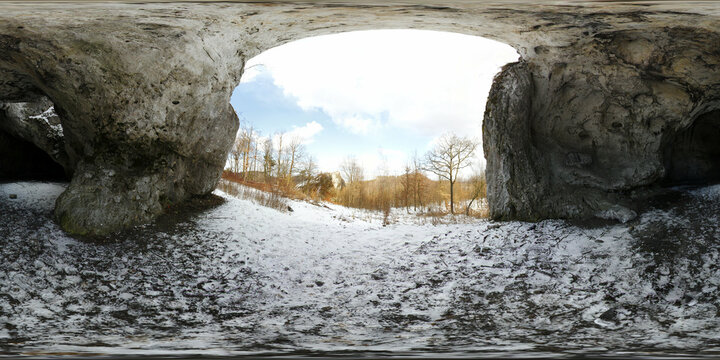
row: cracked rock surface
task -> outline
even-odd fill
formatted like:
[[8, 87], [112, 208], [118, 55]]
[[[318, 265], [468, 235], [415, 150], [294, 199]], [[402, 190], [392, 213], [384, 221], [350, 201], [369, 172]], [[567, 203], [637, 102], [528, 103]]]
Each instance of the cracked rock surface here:
[[0, 130], [11, 136], [28, 141], [49, 155], [53, 160], [64, 168], [66, 172], [70, 172], [72, 168], [71, 161], [65, 146], [63, 131], [60, 119], [55, 112], [53, 105], [48, 98], [39, 98], [38, 101], [14, 103], [10, 102], [0, 104]]
[[[688, 129], [712, 129], [720, 106], [720, 73], [715, 69], [720, 61], [720, 8], [713, 2], [696, 2], [690, 10], [685, 2], [555, 2], [549, 6], [518, 1], [475, 2], [469, 1], [362, 2], [349, 0], [305, 2], [145, 2], [141, 4], [86, 1], [58, 4], [40, 2], [0, 3], [0, 103], [35, 103], [49, 98], [61, 124], [71, 185], [58, 200], [54, 215], [64, 229], [74, 234], [105, 235], [128, 226], [149, 221], [161, 213], [165, 207], [213, 190], [239, 123], [228, 102], [233, 89], [239, 82], [245, 61], [267, 49], [299, 38], [347, 31], [386, 28], [406, 28], [450, 31], [496, 39], [517, 48], [521, 63], [507, 67], [497, 79], [487, 106], [484, 136], [491, 210], [494, 218], [531, 220], [596, 216], [626, 221], [634, 217], [648, 190], [659, 184], [716, 179], [720, 172], [710, 159], [715, 151]], [[48, 153], [52, 147], [34, 142], [42, 128], [23, 137]], [[2, 119], [4, 131], [21, 131], [21, 127]]]

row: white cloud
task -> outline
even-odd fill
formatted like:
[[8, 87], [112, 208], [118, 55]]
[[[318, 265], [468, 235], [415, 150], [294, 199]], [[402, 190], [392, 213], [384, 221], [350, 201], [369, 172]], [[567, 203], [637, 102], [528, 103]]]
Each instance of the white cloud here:
[[[284, 131], [280, 133], [275, 133], [270, 136], [273, 146], [276, 151], [282, 145], [285, 149], [291, 142], [296, 141], [305, 146], [314, 142], [314, 137], [323, 130], [323, 126], [315, 121], [312, 121], [301, 127], [294, 126], [290, 131]], [[260, 141], [265, 141], [269, 137], [259, 137]]]
[[249, 61], [243, 82], [252, 81], [263, 67], [268, 70], [285, 93], [298, 99], [298, 105], [305, 109], [320, 109], [329, 115], [335, 123], [352, 133], [370, 134], [388, 127], [418, 132], [423, 135], [432, 135], [448, 131], [464, 134], [480, 136], [482, 115], [493, 77], [502, 65], [517, 59], [517, 52], [507, 45], [483, 38], [451, 33], [411, 30], [375, 30], [315, 37], [293, 42], [267, 51]]
[[323, 130], [323, 126], [315, 121], [307, 123], [301, 127], [293, 127], [293, 129], [285, 133], [285, 137], [288, 139], [296, 139], [302, 143], [306, 145], [314, 142], [314, 136], [321, 132]]
[[333, 117], [334, 122], [342, 126], [354, 134], [367, 135], [372, 129], [378, 127], [379, 123], [371, 118], [365, 117], [358, 114], [355, 114], [347, 116], [343, 114], [337, 117]]
[[272, 140], [272, 144], [275, 150], [280, 146], [280, 135], [282, 135], [283, 147], [287, 146], [291, 141], [296, 140], [301, 144], [306, 145], [313, 143], [315, 141], [314, 137], [322, 131], [324, 130], [323, 126], [315, 121], [312, 121], [300, 127], [295, 126], [289, 131], [278, 132], [267, 136], [264, 136], [259, 133], [255, 132], [255, 140], [259, 145], [270, 139]]

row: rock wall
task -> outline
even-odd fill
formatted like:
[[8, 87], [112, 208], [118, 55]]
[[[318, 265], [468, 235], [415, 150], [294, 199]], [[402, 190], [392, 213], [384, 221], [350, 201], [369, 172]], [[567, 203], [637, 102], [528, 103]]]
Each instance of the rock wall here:
[[508, 43], [520, 52], [521, 62], [507, 66], [495, 81], [485, 116], [484, 134], [491, 212], [494, 218], [535, 220], [544, 218], [597, 216], [628, 221], [647, 188], [667, 181], [668, 165], [671, 173], [686, 172], [675, 165], [690, 146], [680, 140], [698, 117], [718, 109], [719, 9], [711, 2], [697, 3], [690, 13], [683, 2], [637, 3], [556, 2], [552, 5], [534, 5], [519, 1], [474, 2], [460, 1], [373, 2], [328, 0], [305, 3], [278, 1], [245, 3], [241, 1], [125, 4], [89, 1], [66, 4], [38, 3], [0, 3], [0, 103], [52, 105], [62, 128], [62, 141], [44, 141], [46, 129], [37, 126], [28, 131], [28, 122], [0, 118], [0, 127], [45, 150], [73, 176], [70, 186], [57, 201], [55, 215], [61, 226], [73, 234], [104, 235], [131, 225], [152, 220], [167, 206], [213, 190], [239, 124], [228, 102], [233, 89], [239, 82], [245, 60], [267, 49], [303, 37], [363, 29], [398, 28], [441, 30], [487, 37]]
[[[718, 106], [720, 75], [717, 69], [720, 40], [717, 33], [684, 27], [672, 27], [656, 32], [632, 31], [604, 32], [581, 40], [573, 47], [552, 50], [527, 65], [507, 67], [497, 79], [487, 106], [484, 135], [489, 177], [491, 213], [495, 218], [532, 220], [550, 217], [570, 218], [596, 216], [626, 221], [634, 217], [636, 208], [651, 195], [654, 186], [681, 181], [688, 177], [697, 182], [718, 180], [716, 160], [710, 155], [718, 153], [713, 141], [688, 136], [686, 129], [695, 128], [697, 118]], [[712, 125], [700, 125], [706, 132], [714, 129]], [[695, 165], [687, 165], [692, 157]], [[532, 85], [526, 85], [531, 75]]]
[[[66, 19], [53, 34], [35, 34], [18, 25], [13, 36], [3, 35], [5, 47], [2, 57], [12, 61], [12, 70], [30, 78], [36, 89], [27, 98], [37, 98], [38, 91], [50, 98], [62, 123], [63, 138], [70, 161], [58, 161], [69, 166], [74, 175], [68, 189], [58, 198], [55, 211], [57, 221], [68, 232], [81, 235], [104, 235], [130, 225], [150, 221], [167, 206], [192, 196], [209, 193], [215, 187], [238, 126], [238, 120], [229, 103], [229, 94], [239, 81], [244, 61], [236, 49], [228, 49], [223, 34], [188, 34], [182, 24], [106, 22], [89, 17], [78, 20], [82, 25]], [[4, 127], [19, 133], [22, 129], [18, 123], [6, 121]], [[232, 68], [216, 64], [216, 58], [223, 58]], [[22, 136], [27, 140], [35, 135]]]
[[27, 141], [46, 153], [53, 161], [61, 166], [67, 175], [71, 175], [73, 167], [65, 146], [64, 136], [61, 123], [50, 100], [41, 96], [36, 102], [12, 102], [0, 103], [0, 130], [13, 137]]
[[548, 182], [547, 176], [543, 172], [542, 156], [533, 141], [532, 122], [532, 109], [534, 90], [533, 78], [527, 63], [519, 62], [506, 65], [495, 79], [488, 98], [483, 126], [483, 150], [487, 161], [488, 201], [491, 205], [490, 216], [496, 219], [510, 219], [521, 218], [529, 220], [543, 218], [544, 209], [538, 208], [544, 201], [543, 197], [547, 194]]

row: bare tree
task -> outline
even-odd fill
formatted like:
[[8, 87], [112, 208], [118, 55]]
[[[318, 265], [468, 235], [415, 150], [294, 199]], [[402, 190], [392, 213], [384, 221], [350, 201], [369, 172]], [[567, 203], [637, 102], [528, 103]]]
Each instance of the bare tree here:
[[257, 150], [257, 134], [252, 126], [246, 122], [242, 121], [236, 138], [229, 154], [230, 165], [232, 172], [238, 174], [243, 173], [243, 180], [247, 180], [248, 173], [251, 169], [252, 163], [252, 152]]
[[460, 170], [471, 165], [471, 158], [479, 144], [478, 142], [470, 138], [460, 137], [454, 134], [444, 134], [438, 141], [434, 148], [427, 153], [425, 159], [425, 170], [433, 173], [437, 175], [442, 179], [448, 180], [450, 184], [450, 208], [451, 214], [454, 214], [454, 186]]
[[487, 193], [487, 186], [485, 174], [485, 169], [476, 169], [475, 173], [472, 176], [469, 181], [471, 188], [471, 193], [470, 200], [466, 207], [465, 213], [469, 216], [471, 207], [474, 201], [479, 198], [485, 198]]
[[234, 173], [239, 173], [239, 166], [241, 146], [239, 139], [240, 138], [236, 138], [229, 154], [228, 155], [230, 162], [230, 170]]
[[413, 179], [412, 186], [414, 205], [414, 210], [417, 210], [418, 205], [422, 208], [424, 205], [424, 198], [426, 194], [426, 189], [427, 187], [425, 183], [427, 179], [422, 173], [422, 163], [418, 155], [416, 150], [413, 154], [412, 163], [412, 181]]
[[362, 181], [364, 176], [362, 167], [354, 156], [347, 156], [341, 165], [341, 169], [342, 173], [345, 177], [348, 184], [356, 183]]
[[256, 181], [258, 180], [254, 178], [257, 176], [258, 168], [258, 156], [260, 149], [261, 135], [258, 131], [255, 134], [254, 146], [252, 150], [252, 155], [251, 159], [252, 159], [250, 167], [251, 170], [250, 170], [253, 175], [252, 181]]
[[286, 133], [280, 132], [275, 134], [274, 138], [277, 143], [277, 158], [276, 163], [277, 167], [276, 178], [279, 179], [284, 175], [286, 166], [286, 162], [284, 158], [284, 154], [283, 139]]
[[264, 179], [267, 184], [272, 178], [272, 172], [273, 168], [277, 165], [276, 161], [273, 157], [274, 150], [273, 149], [272, 138], [266, 138], [263, 143], [263, 169]]
[[309, 155], [305, 157], [305, 160], [300, 163], [301, 167], [299, 172], [300, 176], [302, 182], [306, 182], [316, 176], [318, 171], [318, 167], [316, 162], [313, 156]]
[[305, 150], [305, 148], [300, 139], [296, 137], [292, 137], [288, 145], [287, 150], [289, 159], [289, 163], [287, 171], [287, 177], [291, 179], [296, 169], [297, 164], [299, 159], [303, 157]]
[[257, 146], [255, 139], [255, 134], [254, 130], [252, 126], [244, 123], [241, 127], [241, 130], [236, 142], [237, 152], [242, 158], [242, 166], [243, 180], [247, 180], [248, 173], [250, 169], [251, 155], [253, 147]]
[[409, 212], [410, 200], [410, 194], [413, 192], [412, 188], [414, 184], [413, 177], [412, 167], [409, 163], [405, 165], [403, 174], [400, 178], [400, 183], [402, 187], [402, 191], [400, 194], [407, 212]]

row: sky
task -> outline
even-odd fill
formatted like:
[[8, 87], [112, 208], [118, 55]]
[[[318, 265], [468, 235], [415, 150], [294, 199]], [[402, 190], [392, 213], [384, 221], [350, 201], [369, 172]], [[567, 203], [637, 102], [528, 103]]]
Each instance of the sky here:
[[[435, 140], [444, 133], [451, 132], [481, 140], [481, 127], [485, 104], [493, 79], [503, 65], [518, 60], [518, 53], [508, 45], [487, 39], [454, 33], [414, 30], [374, 30], [343, 33], [302, 39], [268, 50], [248, 61], [241, 82], [232, 95], [231, 103], [240, 118], [265, 135], [286, 131], [300, 139], [316, 160], [321, 171], [337, 171], [345, 158], [352, 156], [360, 161], [368, 178], [384, 174], [399, 175], [415, 152], [421, 157], [432, 148]], [[484, 165], [481, 145], [474, 160], [476, 168]]]

